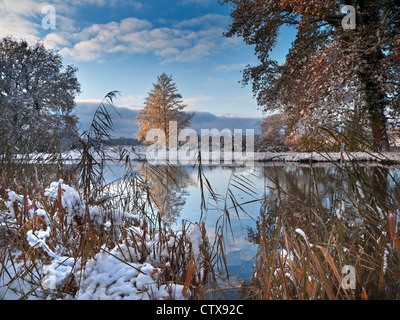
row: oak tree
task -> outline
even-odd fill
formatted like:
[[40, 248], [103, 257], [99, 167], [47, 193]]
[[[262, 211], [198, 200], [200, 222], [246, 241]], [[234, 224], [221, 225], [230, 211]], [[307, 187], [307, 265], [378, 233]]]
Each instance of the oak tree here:
[[[232, 4], [232, 22], [226, 36], [240, 36], [248, 45], [253, 45], [260, 64], [256, 66], [248, 66], [243, 72], [243, 84], [251, 84], [259, 104], [268, 111], [283, 110], [289, 120], [289, 124], [295, 129], [308, 127], [312, 129], [322, 124], [340, 123], [345, 116], [353, 123], [360, 121], [360, 128], [367, 122], [375, 150], [390, 150], [387, 132], [388, 120], [395, 120], [398, 116], [399, 107], [400, 63], [400, 3], [394, 0], [350, 0], [345, 3], [355, 8], [355, 29], [343, 28], [345, 15], [342, 11], [341, 1], [328, 0], [221, 0], [219, 2]], [[270, 58], [270, 53], [276, 45], [282, 25], [294, 28], [297, 33], [284, 64], [280, 65]]]

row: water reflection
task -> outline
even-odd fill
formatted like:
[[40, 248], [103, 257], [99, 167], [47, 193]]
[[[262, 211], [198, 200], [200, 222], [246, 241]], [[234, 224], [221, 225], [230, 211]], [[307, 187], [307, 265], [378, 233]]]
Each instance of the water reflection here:
[[150, 192], [148, 193], [151, 203], [156, 211], [161, 214], [162, 219], [169, 224], [175, 224], [186, 204], [186, 198], [189, 194], [186, 190], [188, 186], [196, 184], [192, 177], [188, 171], [189, 167], [171, 166], [152, 166], [145, 164], [139, 164], [135, 166], [136, 173], [137, 171]]
[[[239, 278], [247, 279], [251, 277], [259, 260], [255, 259], [260, 254], [260, 250], [268, 248], [272, 251], [287, 244], [281, 239], [283, 226], [287, 233], [295, 234], [295, 229], [301, 229], [308, 237], [310, 243], [326, 246], [340, 244], [341, 251], [333, 258], [344, 257], [343, 252], [347, 251], [346, 262], [356, 264], [362, 261], [358, 276], [367, 279], [377, 276], [367, 271], [375, 269], [378, 261], [381, 267], [385, 257], [385, 243], [377, 244], [376, 239], [390, 240], [389, 232], [382, 229], [388, 212], [398, 214], [400, 191], [399, 187], [400, 175], [399, 167], [382, 167], [371, 165], [348, 164], [345, 171], [332, 164], [309, 165], [299, 164], [259, 164], [253, 167], [215, 166], [204, 167], [204, 176], [215, 194], [211, 194], [205, 186], [201, 189], [198, 177], [198, 168], [164, 166], [154, 167], [141, 163], [134, 166], [149, 189], [152, 203], [157, 211], [161, 213], [165, 221], [172, 223], [179, 229], [181, 219], [197, 223], [200, 219], [205, 223], [211, 244], [216, 233], [223, 229], [225, 237], [225, 258], [231, 275], [235, 275], [240, 271]], [[260, 232], [270, 246], [260, 248]], [[202, 214], [201, 209], [202, 189], [205, 197], [206, 209]], [[361, 248], [361, 253], [353, 248]], [[298, 236], [291, 241], [298, 241]], [[351, 260], [358, 255], [358, 260]]]
[[[257, 275], [253, 279], [258, 286], [249, 295], [256, 297], [280, 299], [317, 298], [351, 298], [392, 299], [398, 295], [398, 282], [399, 262], [395, 256], [399, 249], [397, 232], [400, 210], [399, 169], [394, 167], [362, 166], [354, 163], [342, 168], [333, 166], [317, 167], [288, 167], [264, 168], [264, 176], [272, 185], [265, 196], [256, 225], [247, 229], [247, 236], [250, 242], [258, 246], [254, 267]], [[342, 290], [341, 271], [344, 266], [354, 267], [357, 284], [354, 290], [349, 292]]]

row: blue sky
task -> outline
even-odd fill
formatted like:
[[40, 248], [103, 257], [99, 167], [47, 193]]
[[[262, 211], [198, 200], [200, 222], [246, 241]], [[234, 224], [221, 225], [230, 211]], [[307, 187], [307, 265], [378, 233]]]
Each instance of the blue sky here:
[[[238, 83], [242, 77], [240, 72], [247, 65], [257, 65], [257, 60], [251, 47], [245, 45], [241, 39], [231, 39], [223, 36], [230, 22], [229, 14], [231, 9], [228, 5], [221, 6], [217, 0], [180, 0], [176, 1], [158, 0], [147, 1], [139, 0], [94, 0], [78, 1], [80, 0], [42, 2], [37, 0], [0, 0], [0, 37], [9, 34], [19, 38], [24, 38], [31, 42], [41, 38], [50, 49], [59, 50], [63, 57], [64, 63], [73, 65], [79, 69], [78, 78], [82, 87], [82, 94], [77, 97], [77, 112], [84, 126], [98, 103], [109, 91], [116, 90], [122, 92], [115, 104], [125, 111], [126, 117], [133, 117], [143, 106], [144, 99], [159, 75], [164, 72], [171, 75], [178, 88], [189, 111], [196, 111], [202, 114], [193, 121], [205, 121], [204, 125], [211, 123], [204, 117], [207, 113], [219, 130], [234, 125], [244, 129], [255, 124], [263, 115], [253, 97], [250, 86], [244, 88]], [[295, 35], [288, 30], [283, 30], [278, 45], [271, 56], [282, 63]], [[46, 4], [52, 5], [56, 11], [56, 28], [45, 30], [42, 26], [42, 20], [48, 13], [41, 11]], [[131, 122], [132, 134], [135, 129], [135, 119], [126, 118], [120, 123], [116, 122], [116, 135], [128, 135]]]

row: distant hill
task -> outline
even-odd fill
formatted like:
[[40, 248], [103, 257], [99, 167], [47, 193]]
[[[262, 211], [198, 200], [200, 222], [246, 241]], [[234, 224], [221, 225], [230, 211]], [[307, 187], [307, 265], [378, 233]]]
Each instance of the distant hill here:
[[142, 144], [137, 140], [138, 139], [132, 138], [121, 137], [119, 138], [110, 139], [108, 142], [110, 146], [137, 146]]

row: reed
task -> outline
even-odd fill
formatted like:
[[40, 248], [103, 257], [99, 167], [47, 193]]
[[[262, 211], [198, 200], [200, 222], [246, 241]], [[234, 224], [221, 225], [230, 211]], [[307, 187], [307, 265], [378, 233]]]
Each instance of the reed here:
[[[207, 289], [215, 276], [212, 271], [213, 250], [208, 242], [204, 224], [195, 224], [183, 221], [181, 231], [174, 231], [158, 210], [151, 192], [142, 176], [138, 175], [125, 153], [121, 153], [119, 162], [125, 167], [125, 175], [116, 181], [107, 184], [103, 175], [107, 165], [104, 155], [104, 147], [114, 123], [106, 105], [111, 105], [117, 93], [112, 91], [105, 97], [95, 114], [90, 129], [81, 135], [81, 159], [76, 165], [67, 165], [53, 158], [46, 158], [46, 162], [16, 162], [10, 158], [2, 162], [0, 210], [1, 249], [0, 254], [0, 298], [29, 299], [48, 299], [95, 298], [99, 290], [105, 290], [102, 297], [119, 298], [132, 298], [129, 293], [123, 292], [116, 295], [118, 279], [106, 281], [103, 289], [98, 282], [93, 289], [89, 281], [94, 273], [88, 272], [100, 261], [119, 263], [119, 269], [126, 267], [125, 274], [133, 274], [122, 287], [129, 285], [136, 299], [206, 299]], [[153, 166], [152, 173], [162, 181], [164, 170]], [[57, 181], [49, 186], [44, 181]]]
[[[318, 169], [310, 165], [310, 180], [306, 183], [294, 180], [284, 183], [288, 179], [282, 179], [272, 168], [267, 174], [269, 180], [274, 182], [275, 192], [270, 196], [264, 199], [256, 229], [252, 229], [249, 235], [258, 246], [253, 274], [245, 291], [245, 299], [273, 299], [280, 300], [315, 299], [319, 300], [356, 299], [396, 299], [400, 298], [399, 276], [400, 267], [398, 226], [400, 209], [399, 198], [400, 191], [398, 179], [386, 165], [366, 166], [356, 162], [336, 164], [336, 170], [324, 178], [328, 187], [322, 189], [316, 180], [314, 171]], [[351, 266], [355, 272], [355, 288], [349, 288], [346, 284], [348, 272], [347, 266]]]

